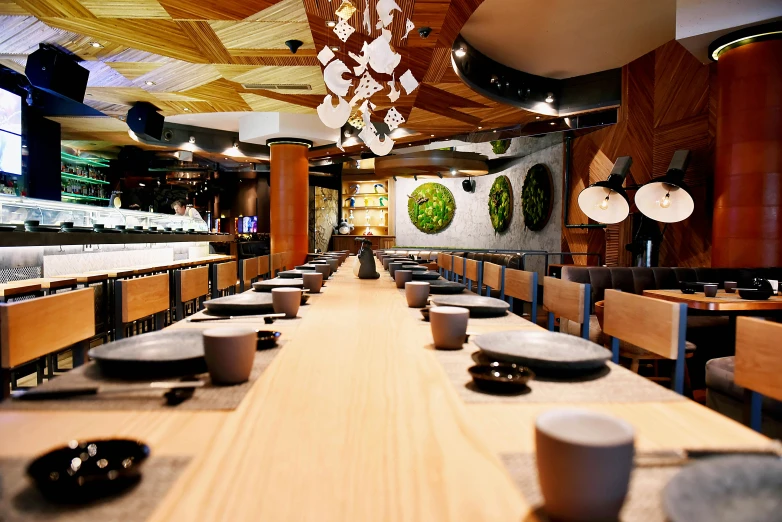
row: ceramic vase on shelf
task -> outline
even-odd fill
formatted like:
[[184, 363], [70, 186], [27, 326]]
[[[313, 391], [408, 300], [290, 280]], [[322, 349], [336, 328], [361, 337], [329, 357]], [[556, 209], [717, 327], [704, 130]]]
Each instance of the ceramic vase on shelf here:
[[379, 199], [379, 205], [385, 207], [388, 200], [388, 198], [384, 196], [380, 196]]
[[354, 207], [355, 205], [355, 197], [345, 198], [345, 206]]
[[379, 183], [378, 183], [373, 186], [375, 193], [384, 192], [385, 192], [385, 187], [383, 184]]
[[364, 197], [364, 206], [369, 206], [369, 197]]
[[358, 184], [354, 184], [349, 186], [349, 193], [354, 194], [358, 194], [360, 190], [360, 185]]

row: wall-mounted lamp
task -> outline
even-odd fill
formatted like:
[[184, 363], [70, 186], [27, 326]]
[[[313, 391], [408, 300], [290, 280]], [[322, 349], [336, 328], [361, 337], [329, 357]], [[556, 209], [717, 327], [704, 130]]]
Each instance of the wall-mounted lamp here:
[[554, 97], [553, 93], [549, 92], [546, 97], [545, 100], [546, 103], [553, 103], [554, 101]]
[[632, 163], [632, 157], [626, 156], [617, 158], [617, 159], [607, 180], [594, 183], [580, 193], [578, 197], [578, 203], [581, 210], [590, 218], [602, 224], [612, 224], [620, 222], [629, 215], [629, 198], [623, 186], [624, 180]]
[[452, 175], [456, 175], [458, 171], [456, 170], [458, 169], [452, 168], [450, 170], [450, 174]]
[[196, 139], [195, 136], [190, 136], [189, 139], [189, 143], [194, 144], [196, 143]]
[[667, 223], [673, 223], [681, 221], [689, 217], [694, 210], [694, 201], [683, 181], [689, 161], [690, 150], [677, 150], [674, 154], [666, 174], [660, 178], [654, 179], [637, 190], [635, 197], [635, 203], [639, 210], [646, 216], [657, 221]]

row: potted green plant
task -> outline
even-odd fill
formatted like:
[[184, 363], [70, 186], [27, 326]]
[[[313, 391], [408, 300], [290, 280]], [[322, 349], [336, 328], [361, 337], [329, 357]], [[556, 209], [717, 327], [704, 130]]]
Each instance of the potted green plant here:
[[433, 234], [445, 229], [452, 221], [456, 208], [455, 200], [450, 190], [442, 184], [436, 183], [424, 183], [415, 189], [408, 197], [408, 214], [413, 224], [423, 232]]
[[511, 141], [510, 139], [502, 139], [500, 140], [494, 140], [490, 141], [492, 148], [493, 153], [500, 155], [505, 153], [508, 149], [510, 147]]
[[509, 226], [511, 221], [513, 209], [513, 200], [512, 187], [509, 179], [506, 175], [501, 175], [496, 178], [490, 190], [488, 205], [489, 213], [492, 225], [496, 233], [504, 232]]
[[525, 178], [522, 189], [522, 209], [525, 225], [529, 229], [535, 231], [541, 230], [547, 223], [550, 217], [553, 203], [553, 185], [550, 172], [546, 166], [542, 164], [537, 164], [529, 169]]

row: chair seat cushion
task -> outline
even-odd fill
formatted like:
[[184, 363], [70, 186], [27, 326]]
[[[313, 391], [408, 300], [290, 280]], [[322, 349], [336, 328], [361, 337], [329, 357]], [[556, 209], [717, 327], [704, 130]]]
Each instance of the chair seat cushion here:
[[[714, 390], [729, 396], [740, 401], [744, 401], [744, 388], [736, 384], [734, 379], [735, 369], [735, 356], [725, 357], [712, 359], [706, 362], [706, 373], [705, 380], [707, 389]], [[782, 402], [771, 399], [767, 397], [763, 397], [763, 410], [772, 414], [776, 418], [782, 418]]]

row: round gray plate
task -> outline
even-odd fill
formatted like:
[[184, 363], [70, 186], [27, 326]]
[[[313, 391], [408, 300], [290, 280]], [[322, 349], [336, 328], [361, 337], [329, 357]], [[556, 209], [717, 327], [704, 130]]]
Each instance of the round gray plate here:
[[432, 303], [437, 306], [450, 306], [461, 307], [469, 309], [471, 317], [493, 317], [505, 315], [510, 307], [508, 303], [499, 299], [484, 296], [470, 295], [452, 295], [448, 296], [436, 296], [431, 299]]
[[304, 265], [300, 265], [295, 267], [296, 270], [301, 271], [315, 271], [316, 269], [314, 265], [315, 264], [306, 264]]
[[699, 462], [684, 469], [671, 479], [663, 491], [663, 507], [671, 522], [707, 521], [712, 522], [778, 522], [782, 517], [782, 460], [775, 457], [747, 456], [727, 456], [712, 458]]
[[307, 272], [311, 272], [311, 270], [289, 270], [287, 271], [283, 271], [278, 273], [278, 278], [301, 278], [303, 274]]
[[89, 352], [89, 357], [95, 360], [102, 372], [129, 378], [140, 378], [164, 375], [188, 375], [206, 372], [204, 355], [202, 330], [172, 330], [148, 333], [131, 337], [92, 348]]
[[228, 316], [233, 315], [254, 314], [273, 313], [272, 296], [270, 292], [245, 292], [243, 293], [209, 300], [203, 304], [209, 312], [214, 315], [223, 315]]
[[440, 275], [438, 272], [430, 271], [413, 271], [412, 277], [414, 281], [432, 281], [440, 279]]
[[572, 370], [588, 370], [601, 368], [611, 356], [610, 351], [596, 344], [576, 336], [561, 333], [538, 331], [520, 331], [516, 330], [484, 334], [473, 337], [473, 342], [492, 359], [520, 364], [533, 368]]
[[466, 286], [462, 284], [442, 279], [438, 279], [436, 280], [428, 281], [430, 285], [430, 294], [461, 294], [466, 288]]
[[409, 265], [402, 268], [402, 269], [406, 270], [410, 270], [414, 272], [427, 272], [429, 269], [427, 267], [418, 265]]
[[289, 287], [298, 288], [303, 288], [303, 278], [275, 278], [268, 280], [253, 283], [253, 289], [257, 292], [271, 292], [272, 289], [277, 288]]

